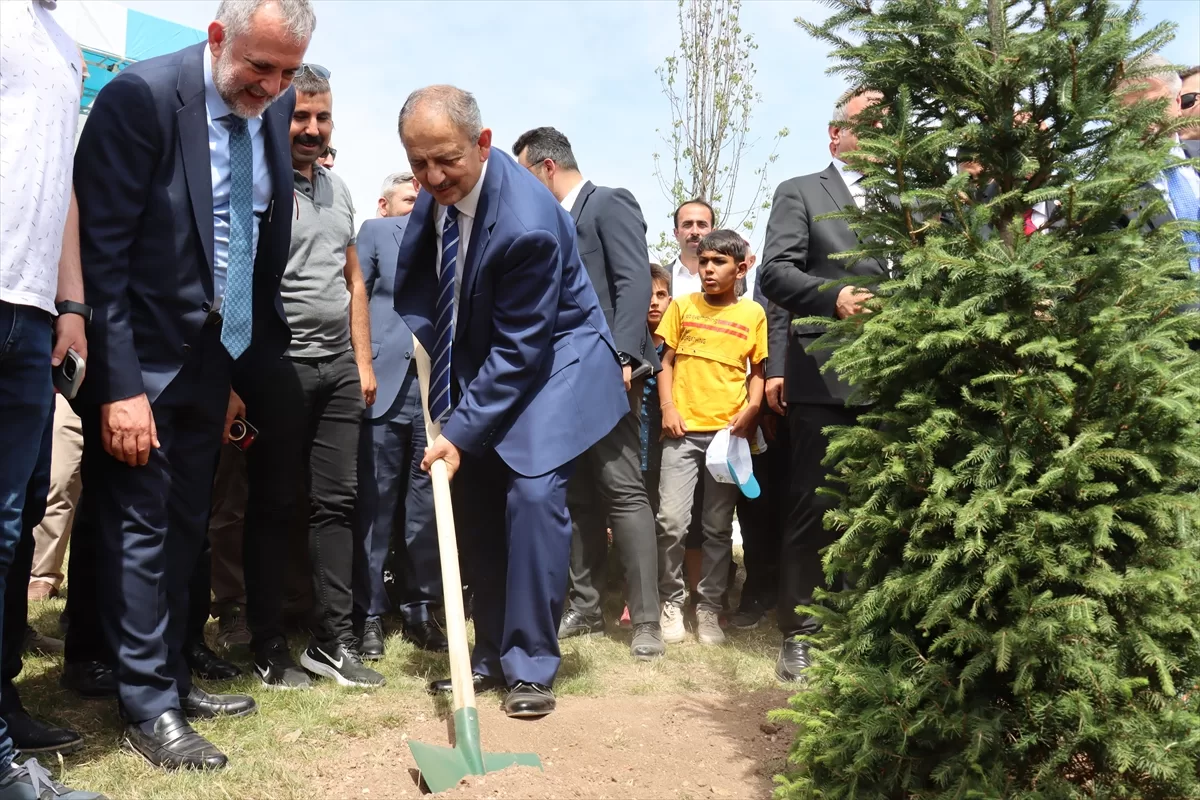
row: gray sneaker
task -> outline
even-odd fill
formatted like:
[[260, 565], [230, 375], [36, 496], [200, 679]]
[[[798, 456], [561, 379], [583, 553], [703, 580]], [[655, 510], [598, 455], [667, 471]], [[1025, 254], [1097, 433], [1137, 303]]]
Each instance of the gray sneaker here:
[[216, 642], [219, 647], [226, 651], [239, 646], [248, 646], [251, 641], [251, 634], [248, 627], [243, 609], [239, 606], [235, 605], [220, 614]]
[[723, 644], [726, 639], [725, 635], [719, 624], [719, 612], [710, 608], [697, 608], [697, 638], [701, 644], [710, 645], [716, 645]]
[[55, 781], [48, 771], [38, 763], [37, 759], [31, 758], [20, 765], [13, 763], [7, 772], [0, 779], [0, 800], [107, 800], [105, 795], [93, 792], [74, 790]]
[[372, 688], [387, 684], [384, 675], [362, 665], [362, 660], [357, 652], [341, 642], [332, 653], [321, 647], [312, 645], [301, 654], [300, 664], [311, 673], [332, 679], [340, 686]]
[[639, 623], [634, 626], [631, 644], [631, 654], [636, 660], [648, 661], [664, 655], [666, 650], [659, 623]]

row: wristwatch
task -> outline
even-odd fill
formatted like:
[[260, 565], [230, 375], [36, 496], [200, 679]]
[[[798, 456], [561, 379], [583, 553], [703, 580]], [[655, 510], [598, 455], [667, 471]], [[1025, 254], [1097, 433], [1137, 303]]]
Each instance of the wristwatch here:
[[56, 309], [59, 315], [68, 314], [77, 314], [84, 318], [85, 324], [89, 324], [92, 320], [92, 311], [91, 307], [85, 304], [67, 300], [56, 303]]
[[629, 366], [632, 364], [633, 358], [629, 355], [623, 352], [618, 352], [618, 360], [621, 366]]

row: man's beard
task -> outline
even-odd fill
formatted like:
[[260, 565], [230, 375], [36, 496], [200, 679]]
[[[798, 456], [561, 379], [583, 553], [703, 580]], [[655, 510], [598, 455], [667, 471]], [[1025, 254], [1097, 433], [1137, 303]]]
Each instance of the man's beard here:
[[233, 50], [227, 46], [213, 67], [213, 80], [218, 93], [230, 108], [231, 112], [239, 118], [248, 119], [260, 116], [270, 104], [274, 102], [279, 95], [272, 96], [264, 99], [261, 106], [251, 106], [237, 99], [242, 90], [249, 87], [238, 84], [231, 62]]

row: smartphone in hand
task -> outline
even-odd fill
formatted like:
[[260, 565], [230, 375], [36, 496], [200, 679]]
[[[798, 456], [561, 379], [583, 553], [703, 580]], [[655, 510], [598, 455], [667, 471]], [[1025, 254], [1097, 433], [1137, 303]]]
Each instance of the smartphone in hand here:
[[85, 360], [73, 349], [68, 349], [64, 358], [58, 366], [52, 368], [53, 383], [55, 387], [64, 398], [68, 400], [74, 399], [85, 376], [86, 366]]
[[229, 439], [232, 444], [244, 452], [249, 448], [256, 438], [259, 432], [257, 428], [252, 425], [242, 417], [238, 416], [233, 421], [230, 427]]

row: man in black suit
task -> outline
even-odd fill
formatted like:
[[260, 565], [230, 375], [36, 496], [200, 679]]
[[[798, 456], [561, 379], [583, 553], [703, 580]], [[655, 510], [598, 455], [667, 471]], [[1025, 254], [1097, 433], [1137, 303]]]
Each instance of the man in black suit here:
[[257, 708], [250, 697], [211, 695], [191, 685], [183, 650], [189, 576], [205, 541], [212, 483], [223, 433], [243, 407], [230, 385], [281, 353], [289, 338], [277, 291], [289, 249], [293, 183], [288, 134], [294, 96], [285, 93], [301, 63], [316, 20], [308, 0], [223, 1], [205, 43], [132, 65], [99, 92], [77, 149], [74, 176], [80, 209], [81, 247], [86, 298], [94, 310], [88, 378], [76, 403], [85, 436], [81, 514], [93, 519], [89, 534], [97, 537], [97, 567], [105, 633], [117, 655], [119, 694], [127, 745], [157, 766], [217, 769], [226, 765], [226, 756], [188, 726], [187, 718], [250, 714]]
[[[771, 210], [759, 278], [763, 295], [788, 313], [767, 315], [773, 345], [780, 337], [780, 326], [786, 326], [788, 340], [783, 394], [792, 448], [790, 500], [791, 510], [784, 533], [780, 565], [779, 626], [784, 638], [775, 673], [782, 681], [796, 680], [808, 664], [808, 646], [792, 637], [817, 632], [817, 620], [794, 612], [798, 605], [811, 605], [813, 589], [824, 584], [821, 551], [837, 538], [823, 526], [823, 516], [833, 503], [815, 490], [827, 483], [827, 469], [822, 465], [828, 442], [821, 430], [827, 426], [854, 425], [860, 409], [849, 403], [852, 388], [835, 373], [819, 371], [831, 355], [828, 350], [807, 351], [825, 329], [819, 325], [791, 326], [793, 317], [825, 317], [841, 319], [864, 312], [863, 303], [872, 295], [856, 283], [886, 275], [886, 264], [870, 257], [853, 263], [830, 256], [857, 248], [859, 239], [844, 220], [817, 220], [818, 216], [865, 203], [860, 174], [850, 170], [841, 159], [858, 145], [851, 123], [856, 115], [879, 99], [878, 93], [866, 92], [847, 99], [836, 110], [835, 123], [829, 127], [830, 151], [835, 160], [824, 171], [787, 180], [777, 188]], [[768, 391], [768, 401], [773, 407], [781, 402]]]
[[635, 198], [626, 190], [596, 186], [581, 175], [567, 137], [553, 128], [543, 127], [527, 131], [514, 143], [513, 152], [521, 163], [550, 190], [575, 221], [579, 251], [615, 341], [631, 409], [614, 429], [579, 458], [567, 494], [572, 523], [569, 605], [559, 626], [559, 638], [604, 632], [601, 599], [607, 559], [607, 528], [611, 525], [613, 540], [623, 560], [633, 635], [630, 653], [639, 660], [650, 660], [665, 653], [659, 622], [655, 523], [640, 470], [640, 405], [643, 392], [640, 377], [661, 369], [645, 323], [651, 288], [645, 223]]

